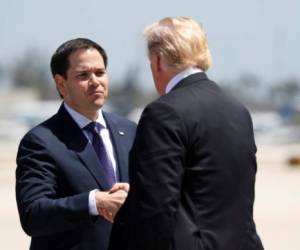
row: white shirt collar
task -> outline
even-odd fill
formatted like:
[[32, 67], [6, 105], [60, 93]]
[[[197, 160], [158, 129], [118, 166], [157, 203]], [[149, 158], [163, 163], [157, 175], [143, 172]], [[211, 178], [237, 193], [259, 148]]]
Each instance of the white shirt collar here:
[[[68, 105], [64, 102], [64, 107], [65, 107], [67, 111], [80, 128], [82, 129], [91, 122], [93, 121], [89, 119], [73, 109]], [[96, 122], [100, 123], [105, 129], [107, 127], [103, 115], [102, 110], [100, 108], [98, 115], [98, 119], [97, 117]]]
[[165, 93], [167, 94], [168, 93], [183, 79], [191, 75], [196, 73], [203, 72], [201, 69], [197, 68], [188, 68], [183, 71], [182, 71], [174, 76], [168, 83], [166, 87]]

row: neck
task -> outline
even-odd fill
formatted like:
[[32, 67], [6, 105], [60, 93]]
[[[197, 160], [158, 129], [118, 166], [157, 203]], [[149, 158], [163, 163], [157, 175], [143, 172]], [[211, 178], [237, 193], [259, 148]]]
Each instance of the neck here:
[[98, 117], [98, 111], [96, 112], [85, 112], [85, 113], [77, 111], [78, 112], [82, 114], [84, 116], [93, 121], [96, 121]]
[[168, 70], [167, 72], [166, 70], [161, 80], [162, 82], [161, 87], [162, 85], [162, 88], [160, 92], [160, 95], [162, 95], [166, 93], [166, 88], [168, 84], [174, 76], [178, 74], [179, 72], [180, 71], [172, 70]]
[[70, 108], [84, 116], [90, 120], [95, 121], [97, 120], [99, 114], [99, 110], [98, 109], [92, 110], [87, 110], [81, 109], [81, 108], [76, 106], [69, 103], [65, 100], [64, 100], [65, 102]]

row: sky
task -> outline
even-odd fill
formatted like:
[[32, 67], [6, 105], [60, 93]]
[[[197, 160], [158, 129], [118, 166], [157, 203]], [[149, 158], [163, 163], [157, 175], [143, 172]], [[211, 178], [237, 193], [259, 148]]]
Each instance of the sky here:
[[0, 65], [8, 66], [20, 58], [29, 49], [35, 49], [43, 53], [46, 59], [50, 60], [51, 55], [60, 44], [67, 40], [78, 37], [87, 37], [101, 44], [107, 52], [109, 57], [109, 73], [110, 77], [121, 82], [124, 76], [131, 67], [138, 67], [142, 85], [152, 83], [144, 40], [142, 34], [144, 27], [167, 16], [190, 16], [202, 24], [207, 32], [209, 44], [213, 60], [213, 64], [207, 75], [216, 81], [237, 79], [243, 74], [254, 74], [266, 83], [295, 78], [300, 79], [299, 61], [300, 27], [300, 0], [258, 0], [244, 1], [236, 0], [218, 1], [214, 0], [206, 1], [187, 0], [183, 1], [159, 0], [144, 1], [140, 0], [114, 1], [87, 0], [83, 1], [72, 0], [53, 0], [49, 1], [31, 0], [22, 1], [18, 0], [0, 1]]

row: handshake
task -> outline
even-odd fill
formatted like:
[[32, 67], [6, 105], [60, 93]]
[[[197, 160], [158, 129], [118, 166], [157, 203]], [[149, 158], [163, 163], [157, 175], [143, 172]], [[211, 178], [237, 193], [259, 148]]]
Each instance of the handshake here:
[[115, 217], [117, 213], [127, 197], [129, 189], [129, 184], [127, 183], [116, 183], [110, 190], [105, 192], [103, 191], [96, 191], [95, 196], [97, 210], [100, 216], [102, 216], [107, 220], [112, 223], [113, 223]]

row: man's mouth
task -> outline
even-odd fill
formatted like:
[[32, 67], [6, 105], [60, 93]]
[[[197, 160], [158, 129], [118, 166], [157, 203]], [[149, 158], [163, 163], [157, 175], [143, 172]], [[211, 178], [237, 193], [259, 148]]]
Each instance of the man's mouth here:
[[104, 92], [102, 91], [92, 91], [88, 92], [88, 95], [98, 95], [96, 96], [104, 95]]

